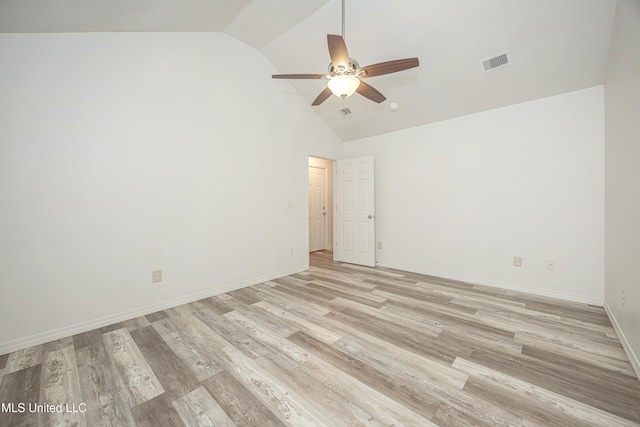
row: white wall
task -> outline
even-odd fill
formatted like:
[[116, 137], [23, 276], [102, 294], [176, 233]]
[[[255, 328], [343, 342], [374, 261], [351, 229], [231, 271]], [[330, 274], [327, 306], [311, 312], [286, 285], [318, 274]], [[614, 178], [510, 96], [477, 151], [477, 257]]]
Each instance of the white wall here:
[[[376, 240], [383, 243], [383, 249], [377, 251], [377, 260], [380, 265], [597, 304], [602, 304], [604, 289], [604, 135], [603, 86], [578, 91], [392, 133], [345, 143], [343, 151], [345, 158], [373, 154], [376, 162]], [[519, 269], [511, 264], [515, 255], [523, 257], [523, 266]], [[546, 259], [556, 260], [556, 271], [546, 270]]]
[[[0, 354], [151, 311], [304, 269], [308, 262], [306, 250], [306, 178], [308, 153], [334, 158], [340, 148], [337, 136], [322, 123], [286, 82], [271, 80], [274, 69], [259, 52], [222, 33], [94, 33], [86, 34], [0, 34], [0, 298]], [[164, 281], [151, 285], [151, 270], [163, 269]]]
[[[640, 0], [618, 0], [611, 42], [605, 89], [606, 132], [605, 169], [606, 194], [605, 223], [605, 295], [606, 307], [611, 317], [637, 373], [640, 377], [640, 144]], [[627, 302], [622, 304], [623, 291]]]

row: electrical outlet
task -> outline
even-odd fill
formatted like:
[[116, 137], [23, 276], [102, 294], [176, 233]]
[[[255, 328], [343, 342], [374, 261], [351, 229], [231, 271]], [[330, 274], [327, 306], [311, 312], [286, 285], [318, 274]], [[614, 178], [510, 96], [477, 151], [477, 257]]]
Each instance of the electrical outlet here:
[[556, 269], [556, 265], [555, 260], [546, 260], [546, 269], [549, 270], [554, 270]]
[[290, 255], [293, 255], [294, 253], [294, 248], [290, 248]]
[[626, 300], [625, 292], [626, 291], [622, 290], [621, 295], [621, 300], [622, 308], [626, 307], [625, 306]]
[[382, 242], [378, 242], [377, 244], [377, 248], [380, 249], [382, 249]]
[[523, 261], [521, 256], [514, 256], [513, 259], [513, 266], [518, 267], [522, 267], [522, 261]]
[[153, 271], [152, 272], [152, 283], [162, 282], [162, 270], [155, 270]]

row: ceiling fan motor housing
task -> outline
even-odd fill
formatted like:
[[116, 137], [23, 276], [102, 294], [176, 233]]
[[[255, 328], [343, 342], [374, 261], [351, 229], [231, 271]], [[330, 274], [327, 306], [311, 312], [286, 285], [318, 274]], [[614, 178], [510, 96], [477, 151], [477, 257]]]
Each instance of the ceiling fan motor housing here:
[[331, 62], [328, 66], [329, 75], [333, 76], [340, 75], [356, 75], [357, 70], [360, 68], [358, 61], [352, 58], [349, 58], [349, 67], [344, 67], [340, 64], [337, 68], [337, 70]]

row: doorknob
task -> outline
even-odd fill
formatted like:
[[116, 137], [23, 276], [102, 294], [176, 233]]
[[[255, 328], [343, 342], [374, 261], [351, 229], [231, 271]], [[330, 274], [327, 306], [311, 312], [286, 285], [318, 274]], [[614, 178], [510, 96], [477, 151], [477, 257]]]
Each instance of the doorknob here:
[[371, 219], [373, 218], [373, 215], [368, 215], [368, 218]]
[[323, 215], [327, 215], [327, 213], [325, 212], [323, 212]]

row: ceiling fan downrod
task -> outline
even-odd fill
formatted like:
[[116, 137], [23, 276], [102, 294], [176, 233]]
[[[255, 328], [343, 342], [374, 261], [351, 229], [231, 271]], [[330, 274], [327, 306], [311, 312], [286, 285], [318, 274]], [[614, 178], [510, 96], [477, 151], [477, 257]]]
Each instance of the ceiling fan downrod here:
[[345, 0], [342, 0], [342, 36], [346, 41], [345, 36]]

